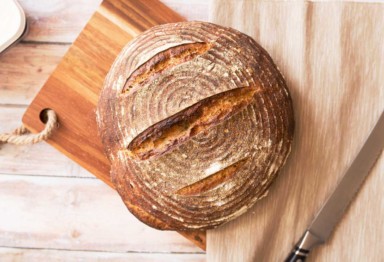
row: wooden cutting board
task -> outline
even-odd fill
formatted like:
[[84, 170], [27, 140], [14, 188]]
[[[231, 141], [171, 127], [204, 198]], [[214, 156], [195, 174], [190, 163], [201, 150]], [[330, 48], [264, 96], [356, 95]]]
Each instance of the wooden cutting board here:
[[[295, 137], [291, 155], [279, 177], [271, 188], [268, 196], [259, 202], [247, 213], [238, 219], [207, 233], [207, 260], [224, 262], [229, 261], [282, 261], [314, 217], [360, 149], [384, 108], [384, 4], [337, 1], [314, 2], [302, 1], [284, 1], [214, 0], [211, 11], [211, 21], [224, 25], [234, 27], [254, 37], [271, 55], [285, 76], [293, 98], [296, 123]], [[383, 261], [384, 231], [384, 154], [382, 154], [351, 206], [327, 243], [317, 248], [310, 256], [308, 261]]]
[[[59, 64], [28, 108], [23, 118], [24, 125], [33, 132], [38, 132], [42, 130], [44, 125], [39, 116], [43, 110], [49, 108], [54, 110], [58, 115], [60, 127], [47, 142], [84, 167], [107, 184], [113, 188], [109, 175], [110, 164], [103, 152], [101, 142], [97, 134], [97, 128], [95, 118], [95, 109], [104, 79], [111, 65], [120, 51], [133, 37], [155, 25], [173, 22], [184, 21], [185, 19], [167, 7], [157, 0], [104, 0]], [[192, 241], [201, 248], [205, 249], [205, 232], [182, 232], [181, 234]]]

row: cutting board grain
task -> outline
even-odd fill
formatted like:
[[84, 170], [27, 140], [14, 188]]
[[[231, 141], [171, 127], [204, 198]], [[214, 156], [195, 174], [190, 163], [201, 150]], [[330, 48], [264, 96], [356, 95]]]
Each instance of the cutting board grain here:
[[[97, 134], [97, 129], [95, 119], [95, 108], [104, 79], [113, 61], [124, 45], [141, 32], [155, 25], [171, 22], [184, 21], [182, 17], [158, 1], [132, 0], [104, 0], [64, 57], [27, 110], [23, 118], [23, 122], [32, 132], [39, 132], [43, 127], [43, 122], [39, 120], [42, 110], [49, 108], [54, 110], [58, 115], [60, 127], [48, 141], [52, 145], [87, 169], [107, 184], [113, 187], [109, 177], [109, 169], [110, 165], [102, 150], [102, 146]], [[205, 249], [205, 232], [182, 232], [183, 235], [202, 248]]]
[[[213, 0], [211, 19], [220, 24], [234, 27], [254, 37], [271, 55], [285, 76], [293, 98], [296, 121], [296, 131], [292, 153], [284, 169], [269, 192], [269, 196], [257, 203], [252, 210], [238, 219], [219, 228], [208, 232], [207, 243], [207, 261], [282, 261], [314, 217], [360, 149], [384, 108], [384, 4], [373, 3], [285, 1], [258, 1], [236, 0], [231, 1]], [[383, 261], [384, 229], [383, 219], [384, 215], [384, 158], [382, 154], [348, 211], [328, 242], [314, 251], [309, 257], [308, 261]]]

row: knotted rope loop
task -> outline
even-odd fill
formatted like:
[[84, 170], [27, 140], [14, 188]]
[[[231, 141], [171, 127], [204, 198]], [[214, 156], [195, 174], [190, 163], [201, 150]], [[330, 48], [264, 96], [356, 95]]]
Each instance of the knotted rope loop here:
[[16, 129], [11, 133], [0, 134], [0, 143], [8, 143], [18, 145], [34, 144], [40, 142], [49, 138], [58, 125], [57, 116], [53, 110], [49, 109], [45, 111], [47, 119], [44, 129], [40, 132], [35, 134], [31, 134], [27, 128], [23, 125]]

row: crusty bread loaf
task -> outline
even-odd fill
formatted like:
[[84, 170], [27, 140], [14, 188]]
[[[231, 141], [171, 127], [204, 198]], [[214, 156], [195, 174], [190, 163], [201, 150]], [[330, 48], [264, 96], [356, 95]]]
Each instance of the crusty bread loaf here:
[[235, 30], [208, 23], [198, 22], [183, 22], [157, 26], [141, 34], [127, 45], [116, 59], [106, 79], [99, 101], [97, 111], [99, 131], [106, 152], [112, 164], [111, 173], [112, 180], [127, 207], [138, 219], [155, 228], [174, 230], [205, 229], [213, 228], [242, 214], [264, 195], [290, 152], [294, 123], [291, 99], [283, 78], [267, 52], [251, 38]]

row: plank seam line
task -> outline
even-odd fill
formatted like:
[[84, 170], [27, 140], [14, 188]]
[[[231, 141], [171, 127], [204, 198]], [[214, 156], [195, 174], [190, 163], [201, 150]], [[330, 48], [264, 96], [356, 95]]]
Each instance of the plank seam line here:
[[89, 177], [71, 176], [59, 176], [51, 175], [33, 174], [24, 174], [6, 173], [2, 172], [1, 171], [0, 176], [11, 176], [16, 177], [14, 176], [31, 177], [36, 177], [53, 178], [68, 178], [83, 179], [98, 180], [102, 181], [101, 180], [95, 177]]
[[27, 40], [22, 40], [21, 39], [20, 44], [31, 44], [48, 45], [70, 45], [73, 43], [71, 42], [59, 42], [51, 41], [53, 42], [47, 41], [43, 41]]
[[0, 107], [15, 108], [19, 108], [26, 109], [28, 106], [28, 104], [14, 104], [4, 103], [0, 103]]
[[45, 251], [43, 250], [52, 251], [59, 251], [80, 252], [92, 252], [105, 253], [126, 254], [187, 254], [195, 254], [199, 255], [200, 254], [205, 255], [205, 253], [203, 252], [158, 252], [138, 251], [118, 251], [98, 250], [77, 249], [52, 248], [47, 248], [29, 247], [19, 247], [7, 246], [1, 245], [0, 248], [21, 249], [34, 250]]

